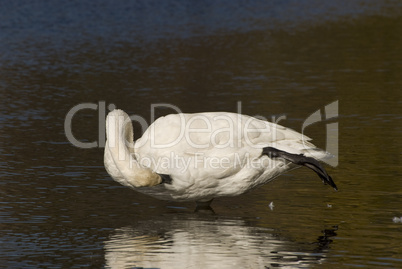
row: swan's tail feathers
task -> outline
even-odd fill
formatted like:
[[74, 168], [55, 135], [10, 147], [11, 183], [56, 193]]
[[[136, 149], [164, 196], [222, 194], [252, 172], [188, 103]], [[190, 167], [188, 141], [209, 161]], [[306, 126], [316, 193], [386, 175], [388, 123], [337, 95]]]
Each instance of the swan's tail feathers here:
[[309, 168], [313, 170], [322, 180], [324, 184], [328, 184], [336, 190], [338, 190], [336, 185], [332, 179], [327, 173], [320, 163], [315, 159], [311, 157], [308, 157], [302, 154], [294, 154], [271, 147], [264, 147], [262, 154], [267, 156], [271, 158], [281, 158], [291, 162], [295, 164], [304, 166]]

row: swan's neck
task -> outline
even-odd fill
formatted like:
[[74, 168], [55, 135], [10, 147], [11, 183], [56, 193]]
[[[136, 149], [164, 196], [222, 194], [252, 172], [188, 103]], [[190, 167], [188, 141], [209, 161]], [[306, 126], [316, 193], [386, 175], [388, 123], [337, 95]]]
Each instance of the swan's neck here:
[[108, 114], [106, 121], [106, 125], [107, 139], [105, 149], [105, 165], [108, 172], [116, 180], [125, 185], [130, 185], [134, 187], [138, 187], [153, 186], [161, 183], [162, 179], [159, 175], [148, 168], [142, 167], [135, 158], [134, 154], [133, 127], [130, 118], [123, 110], [114, 110]]

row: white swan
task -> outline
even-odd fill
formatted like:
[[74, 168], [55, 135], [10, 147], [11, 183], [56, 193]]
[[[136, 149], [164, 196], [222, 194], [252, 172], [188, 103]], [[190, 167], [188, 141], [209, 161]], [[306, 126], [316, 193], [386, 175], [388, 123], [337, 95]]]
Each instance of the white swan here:
[[107, 171], [113, 179], [126, 186], [160, 199], [182, 201], [194, 201], [208, 204], [214, 197], [231, 196], [236, 196], [256, 187], [269, 182], [279, 175], [299, 166], [305, 166], [315, 171], [325, 183], [337, 189], [335, 184], [317, 160], [325, 159], [329, 154], [308, 142], [309, 138], [295, 131], [276, 124], [254, 118], [249, 116], [232, 113], [222, 112], [197, 113], [193, 114], [172, 114], [157, 119], [134, 144], [133, 139], [133, 128], [130, 118], [124, 111], [116, 109], [108, 114], [106, 121], [107, 142], [105, 146], [104, 163]]

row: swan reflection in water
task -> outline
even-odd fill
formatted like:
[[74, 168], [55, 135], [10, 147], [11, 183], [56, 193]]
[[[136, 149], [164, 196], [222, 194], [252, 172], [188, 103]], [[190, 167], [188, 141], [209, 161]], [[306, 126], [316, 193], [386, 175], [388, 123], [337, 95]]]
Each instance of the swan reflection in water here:
[[172, 220], [151, 220], [138, 223], [138, 225], [116, 229], [114, 234], [105, 243], [105, 259], [108, 268], [197, 268], [255, 268], [286, 267], [292, 268], [297, 267], [309, 267], [314, 264], [321, 263], [325, 258], [325, 250], [332, 241], [330, 237], [336, 234], [333, 229], [324, 231], [324, 235], [320, 234], [315, 244], [301, 244], [282, 239], [271, 229], [250, 226], [242, 219], [219, 219], [209, 220], [187, 219], [174, 219]]

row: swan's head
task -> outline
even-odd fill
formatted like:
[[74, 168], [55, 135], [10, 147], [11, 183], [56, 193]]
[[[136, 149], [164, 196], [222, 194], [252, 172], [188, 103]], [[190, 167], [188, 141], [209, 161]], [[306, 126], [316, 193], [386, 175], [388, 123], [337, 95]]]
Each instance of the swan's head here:
[[130, 117], [123, 110], [115, 109], [109, 113], [106, 119], [106, 135], [107, 139], [105, 149], [105, 160], [104, 160], [106, 169], [115, 180], [124, 185], [134, 187], [154, 186], [162, 183], [162, 178], [150, 169], [140, 165], [135, 158], [134, 153], [133, 128]]

